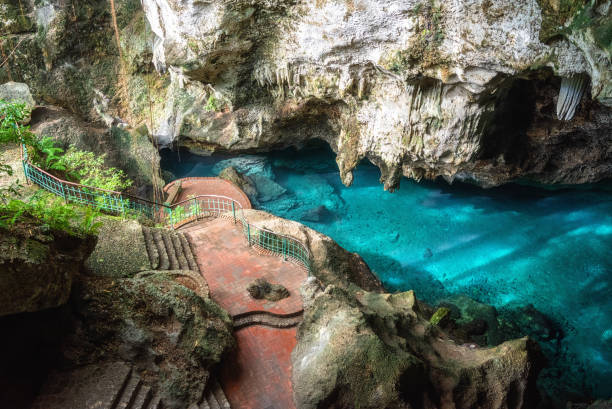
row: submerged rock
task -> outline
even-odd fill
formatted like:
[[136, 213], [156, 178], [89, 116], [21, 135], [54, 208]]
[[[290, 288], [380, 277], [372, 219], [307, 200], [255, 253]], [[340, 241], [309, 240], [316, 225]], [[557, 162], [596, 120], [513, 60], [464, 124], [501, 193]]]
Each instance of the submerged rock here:
[[332, 213], [323, 205], [304, 211], [301, 216], [300, 219], [304, 221], [319, 222], [324, 222], [330, 218]]
[[272, 167], [268, 159], [263, 156], [246, 155], [220, 161], [214, 165], [212, 172], [218, 174], [228, 167], [232, 167], [237, 171], [248, 176], [259, 175], [272, 179], [274, 178]]
[[465, 295], [456, 295], [440, 301], [439, 305], [442, 307], [449, 307], [453, 312], [451, 315], [454, 321], [453, 325], [447, 328], [452, 335], [463, 342], [476, 342], [482, 345], [494, 346], [499, 344], [504, 340], [497, 317], [498, 315], [497, 310], [492, 306], [481, 303]]
[[250, 176], [256, 186], [257, 194], [258, 201], [262, 202], [266, 202], [276, 200], [287, 192], [287, 190], [270, 178], [257, 173]]
[[258, 192], [254, 182], [250, 177], [243, 174], [239, 172], [233, 167], [229, 166], [229, 167], [223, 169], [218, 175], [219, 178], [226, 180], [232, 183], [241, 189], [248, 197], [252, 204], [256, 204], [257, 202]]

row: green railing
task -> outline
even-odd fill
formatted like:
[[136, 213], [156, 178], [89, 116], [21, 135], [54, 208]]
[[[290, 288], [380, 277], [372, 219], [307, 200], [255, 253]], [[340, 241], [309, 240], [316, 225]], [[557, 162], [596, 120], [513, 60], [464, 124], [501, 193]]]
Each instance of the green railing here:
[[244, 234], [250, 246], [254, 246], [282, 257], [286, 260], [290, 259], [303, 265], [310, 273], [310, 254], [307, 248], [298, 240], [292, 237], [276, 233], [269, 230], [249, 223], [246, 219], [242, 205], [232, 198], [214, 195], [199, 195], [172, 205], [170, 225], [174, 227], [209, 216], [230, 218], [236, 223], [240, 223]]
[[65, 201], [93, 207], [105, 211], [126, 216], [143, 216], [173, 229], [185, 224], [208, 216], [217, 217], [231, 217], [235, 223], [241, 223], [243, 232], [250, 246], [254, 246], [282, 257], [286, 260], [290, 259], [301, 264], [310, 272], [310, 254], [307, 248], [298, 240], [292, 237], [279, 234], [263, 228], [248, 223], [242, 205], [235, 200], [225, 196], [205, 195], [196, 196], [169, 206], [119, 192], [86, 186], [62, 180], [29, 163], [27, 153], [27, 149], [23, 146], [22, 159], [24, 173], [27, 180], [56, 195], [62, 197]]

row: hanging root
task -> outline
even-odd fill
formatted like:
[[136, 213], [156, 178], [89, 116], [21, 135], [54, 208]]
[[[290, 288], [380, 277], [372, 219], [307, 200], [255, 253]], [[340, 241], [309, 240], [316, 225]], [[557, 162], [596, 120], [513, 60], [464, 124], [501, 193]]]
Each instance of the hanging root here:
[[559, 96], [557, 104], [557, 116], [559, 120], [569, 121], [574, 117], [576, 110], [586, 90], [588, 83], [588, 77], [584, 75], [577, 75], [569, 78], [565, 77], [562, 79]]

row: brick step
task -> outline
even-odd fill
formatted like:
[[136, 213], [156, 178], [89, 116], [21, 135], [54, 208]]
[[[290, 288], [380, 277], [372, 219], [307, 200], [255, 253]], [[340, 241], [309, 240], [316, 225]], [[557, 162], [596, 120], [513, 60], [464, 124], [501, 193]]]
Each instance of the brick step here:
[[180, 233], [170, 232], [169, 231], [175, 253], [176, 254], [180, 269], [185, 270], [189, 270], [190, 266], [187, 260], [187, 256], [185, 254], [182, 243], [179, 236]]
[[285, 315], [279, 315], [262, 311], [253, 311], [233, 316], [233, 324], [234, 330], [239, 330], [239, 329], [254, 325], [260, 325], [275, 328], [290, 328], [298, 325], [302, 320], [303, 310], [296, 313]]
[[146, 385], [142, 385], [137, 396], [134, 401], [133, 405], [133, 409], [148, 409], [151, 402], [153, 398], [152, 391], [150, 387]]
[[113, 362], [115, 363], [94, 364], [78, 368], [71, 371], [52, 373], [47, 379], [31, 408], [36, 409], [96, 408], [101, 409], [163, 409], [161, 399], [153, 396], [151, 388], [143, 384], [139, 375], [124, 362]]
[[199, 268], [195, 259], [190, 242], [182, 232], [178, 234], [185, 254], [189, 265], [189, 269], [196, 272], [200, 272]]
[[132, 371], [128, 380], [124, 386], [118, 400], [112, 407], [112, 409], [131, 409], [137, 395], [142, 384], [139, 376], [138, 376]]
[[167, 253], [169, 262], [169, 270], [179, 270], [180, 267], [175, 249], [173, 244], [172, 239], [168, 230], [160, 230], [162, 241]]
[[170, 261], [162, 235], [162, 230], [158, 229], [153, 229], [152, 234], [159, 256], [159, 263], [158, 270], [168, 270], [170, 267]]
[[158, 269], [160, 264], [160, 258], [156, 243], [151, 229], [147, 227], [143, 226], [142, 229], [144, 240], [148, 255], [149, 260], [151, 264], [151, 269]]

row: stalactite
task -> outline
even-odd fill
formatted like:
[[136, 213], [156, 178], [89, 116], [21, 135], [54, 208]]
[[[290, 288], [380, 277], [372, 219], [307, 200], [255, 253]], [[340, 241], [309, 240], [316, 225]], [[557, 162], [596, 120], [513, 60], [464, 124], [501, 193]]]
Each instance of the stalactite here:
[[562, 79], [559, 96], [557, 104], [557, 116], [559, 120], [570, 121], [574, 116], [577, 108], [588, 84], [587, 77], [583, 75], [577, 75], [569, 78], [565, 77]]

